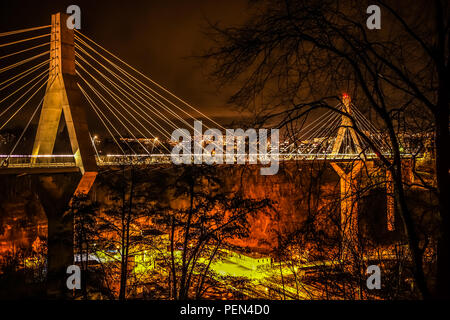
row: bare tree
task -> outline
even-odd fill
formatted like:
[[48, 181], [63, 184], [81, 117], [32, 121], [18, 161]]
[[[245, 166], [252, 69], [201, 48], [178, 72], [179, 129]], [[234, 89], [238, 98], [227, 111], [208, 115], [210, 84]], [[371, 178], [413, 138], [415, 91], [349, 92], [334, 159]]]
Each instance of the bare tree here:
[[204, 57], [214, 62], [213, 76], [223, 83], [237, 81], [243, 84], [230, 101], [248, 109], [256, 101], [261, 102], [255, 111], [260, 123], [269, 123], [288, 128], [301, 119], [312, 110], [326, 108], [345, 113], [332, 107], [340, 101], [340, 93], [344, 90], [349, 93], [366, 114], [386, 132], [391, 156], [385, 156], [367, 135], [356, 127], [354, 119], [348, 114], [356, 131], [378, 156], [384, 167], [391, 172], [394, 185], [394, 196], [407, 235], [414, 271], [415, 281], [424, 298], [430, 297], [430, 290], [423, 270], [423, 252], [406, 194], [409, 186], [404, 183], [402, 155], [402, 137], [409, 134], [412, 127], [423, 133], [432, 130], [434, 138], [434, 177], [437, 182], [435, 186], [415, 172], [421, 187], [431, 191], [438, 200], [440, 228], [438, 235], [437, 258], [437, 285], [433, 291], [437, 297], [450, 297], [450, 239], [449, 202], [448, 195], [450, 190], [449, 169], [450, 160], [449, 151], [450, 23], [450, 7], [448, 2], [440, 0], [416, 2], [412, 4], [401, 1], [372, 1], [382, 9], [382, 30], [368, 30], [365, 24], [367, 4], [361, 1], [303, 0], [250, 1], [255, 13], [242, 25], [235, 27], [223, 27], [212, 25], [211, 37], [216, 41], [215, 45]]
[[141, 233], [142, 227], [145, 222], [145, 217], [148, 216], [149, 205], [146, 201], [145, 184], [145, 170], [136, 170], [135, 166], [130, 166], [129, 168], [101, 175], [99, 180], [106, 192], [108, 200], [107, 203], [99, 207], [101, 212], [97, 214], [97, 228], [98, 236], [95, 242], [97, 245], [96, 252], [99, 256], [99, 259], [107, 261], [105, 264], [108, 268], [110, 277], [114, 277], [115, 271], [119, 272], [119, 300], [126, 300], [127, 296], [128, 280], [133, 266], [130, 261], [134, 258], [134, 255], [141, 254], [139, 245], [142, 243]]
[[171, 298], [183, 300], [192, 297], [200, 299], [205, 293], [209, 287], [208, 282], [214, 282], [214, 274], [211, 270], [212, 264], [221, 256], [223, 250], [231, 246], [226, 241], [247, 237], [249, 230], [249, 217], [257, 213], [262, 214], [270, 208], [270, 203], [267, 199], [259, 200], [246, 199], [240, 195], [224, 190], [221, 181], [210, 166], [186, 166], [172, 173], [172, 178], [166, 176], [169, 192], [173, 202], [167, 206], [160, 202], [152, 216], [153, 224], [163, 232], [168, 234], [166, 267], [170, 272]]

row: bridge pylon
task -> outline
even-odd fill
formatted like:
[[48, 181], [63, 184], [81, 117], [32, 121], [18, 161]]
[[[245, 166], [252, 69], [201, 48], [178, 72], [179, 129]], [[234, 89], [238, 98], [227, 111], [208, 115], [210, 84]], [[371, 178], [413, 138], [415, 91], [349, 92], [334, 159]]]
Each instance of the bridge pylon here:
[[[332, 162], [331, 165], [338, 175], [340, 179], [340, 202], [342, 253], [342, 260], [351, 259], [350, 254], [352, 253], [357, 254], [359, 251], [359, 242], [358, 237], [359, 231], [358, 224], [357, 187], [357, 178], [363, 166], [363, 162], [360, 158], [350, 162], [344, 162], [345, 167], [351, 167], [347, 171], [337, 163]], [[337, 137], [333, 144], [332, 155], [337, 156], [340, 152], [341, 148], [347, 133], [354, 147], [354, 150], [360, 157], [362, 150], [357, 134], [353, 128], [350, 118], [345, 115], [342, 115], [341, 123], [337, 133]], [[352, 116], [351, 103], [351, 98], [345, 93], [342, 98], [344, 110], [348, 115]], [[349, 152], [344, 148], [343, 153]]]
[[[83, 98], [76, 81], [75, 62], [74, 30], [67, 28], [67, 21], [68, 15], [60, 13], [52, 14], [49, 81], [47, 86], [32, 153], [33, 156], [42, 155], [51, 155], [53, 151], [62, 112], [63, 113], [76, 165], [80, 170], [83, 176], [78, 188], [77, 192], [87, 193], [92, 185], [98, 172], [95, 156], [95, 151], [89, 134], [84, 107]], [[31, 158], [35, 161], [41, 161], [42, 159]]]

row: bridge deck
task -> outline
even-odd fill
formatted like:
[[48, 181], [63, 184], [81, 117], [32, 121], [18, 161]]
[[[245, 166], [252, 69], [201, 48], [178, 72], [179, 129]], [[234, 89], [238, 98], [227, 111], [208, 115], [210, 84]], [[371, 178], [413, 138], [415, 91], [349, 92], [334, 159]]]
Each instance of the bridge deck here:
[[[73, 172], [78, 170], [73, 155], [49, 155], [39, 156], [17, 155], [9, 156], [0, 155], [0, 173], [5, 174], [28, 173]], [[172, 164], [172, 160], [170, 154], [154, 154], [148, 155], [116, 155], [96, 156], [96, 162], [99, 167], [111, 166], [134, 165], [145, 165]], [[374, 160], [379, 157], [374, 154], [366, 154], [362, 155], [356, 154], [338, 154], [334, 155], [326, 154], [278, 154], [278, 161], [330, 161], [337, 162], [341, 161], [345, 162], [361, 160]], [[270, 156], [257, 156], [257, 163], [267, 162], [271, 160], [274, 161]], [[249, 155], [244, 156], [245, 163], [249, 163]], [[403, 158], [410, 158], [411, 155], [404, 154]], [[386, 154], [385, 157], [390, 158], [391, 155]], [[234, 158], [235, 162], [237, 164], [237, 157]]]
[[59, 167], [53, 166], [55, 167], [29, 167], [13, 168], [3, 167], [5, 168], [0, 168], [0, 175], [11, 175], [32, 174], [46, 174], [67, 173], [71, 173], [80, 172], [79, 168], [75, 166], [70, 167], [70, 166]]

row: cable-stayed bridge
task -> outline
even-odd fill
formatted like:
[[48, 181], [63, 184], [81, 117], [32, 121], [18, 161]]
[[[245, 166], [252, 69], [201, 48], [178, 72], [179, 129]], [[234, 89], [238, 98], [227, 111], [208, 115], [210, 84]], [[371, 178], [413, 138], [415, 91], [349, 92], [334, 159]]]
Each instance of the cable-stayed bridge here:
[[[101, 167], [128, 165], [172, 163], [169, 143], [173, 129], [186, 128], [194, 132], [194, 119], [203, 119], [207, 128], [214, 127], [226, 132], [223, 126], [163, 87], [90, 38], [76, 30], [69, 30], [66, 26], [67, 15], [54, 14], [50, 25], [0, 33], [0, 139], [0, 174], [22, 174], [31, 173], [47, 175], [40, 182], [44, 191], [38, 191], [48, 216], [61, 225], [68, 224], [61, 219], [65, 208], [65, 194], [88, 193]], [[381, 154], [390, 159], [391, 152], [385, 136], [355, 107], [348, 96], [344, 95], [341, 103], [308, 123], [282, 141], [276, 155], [280, 161], [328, 161], [340, 178], [341, 202], [341, 216], [343, 241], [347, 243], [355, 242], [358, 231], [356, 196], [356, 177], [360, 172], [364, 162], [376, 160]], [[388, 229], [393, 230], [394, 211], [392, 178], [386, 170]], [[64, 185], [64, 181], [48, 176], [49, 174], [81, 171], [82, 177], [72, 189]], [[88, 129], [90, 124], [102, 129], [109, 141], [108, 150], [99, 150], [96, 143], [96, 135]], [[66, 130], [71, 152], [55, 152], [55, 145], [62, 135], [62, 126]], [[60, 253], [74, 249], [69, 246], [62, 246]], [[7, 131], [18, 126], [17, 134], [12, 135]], [[49, 224], [49, 240], [54, 226]], [[68, 264], [74, 255], [66, 254]], [[63, 264], [48, 267], [59, 270]], [[58, 245], [49, 243], [49, 248]], [[37, 128], [32, 127], [37, 121]]]
[[[123, 60], [79, 31], [68, 29], [66, 25], [67, 16], [59, 13], [52, 15], [51, 25], [0, 33], [0, 134], [15, 122], [22, 130], [14, 140], [10, 149], [0, 154], [0, 173], [33, 173], [82, 172], [82, 177], [77, 191], [85, 193], [89, 191], [101, 166], [171, 163], [170, 142], [172, 131], [181, 127], [194, 131], [194, 119], [203, 119], [209, 125], [225, 132], [224, 127]], [[341, 186], [349, 193], [353, 187], [353, 177], [360, 172], [362, 162], [377, 159], [381, 154], [389, 159], [391, 153], [385, 137], [354, 105], [348, 95], [344, 94], [341, 103], [308, 123], [282, 141], [276, 154], [279, 161], [299, 161], [312, 160], [329, 161], [341, 178]], [[102, 128], [110, 142], [107, 150], [97, 150], [95, 135], [90, 132], [88, 122]], [[55, 153], [55, 143], [61, 135], [61, 125], [66, 127], [71, 152], [61, 154]], [[351, 169], [348, 173], [340, 167], [339, 162], [352, 163]], [[23, 146], [29, 136], [34, 137], [32, 144], [28, 143], [28, 149]], [[32, 126], [33, 121], [39, 123], [34, 134]]]
[[[163, 87], [79, 31], [67, 29], [64, 15], [58, 14], [52, 16], [52, 25], [0, 33], [0, 48], [11, 50], [0, 58], [1, 66], [0, 73], [10, 76], [0, 83], [0, 132], [19, 119], [24, 126], [9, 152], [0, 155], [1, 169], [72, 168], [79, 168], [81, 172], [96, 172], [98, 167], [118, 164], [155, 163], [171, 163], [170, 148], [164, 141], [169, 141], [173, 130], [181, 127], [193, 129], [193, 119], [203, 118], [212, 126], [225, 131], [224, 127]], [[278, 154], [280, 160], [352, 160], [377, 158], [377, 154], [355, 132], [349, 118], [330, 110], [284, 141]], [[354, 117], [357, 127], [372, 140], [379, 152], [389, 154], [389, 148], [382, 135], [351, 102], [347, 95], [337, 108]], [[97, 149], [85, 118], [90, 115], [94, 115], [99, 126], [103, 128], [113, 146], [106, 155]], [[68, 131], [72, 153], [54, 154], [54, 146], [59, 133], [61, 118]], [[31, 134], [31, 123], [40, 117], [32, 149], [27, 152], [17, 152], [26, 136]]]
[[[23, 130], [8, 153], [0, 156], [2, 168], [24, 168], [67, 167], [74, 164], [84, 173], [87, 166], [94, 170], [96, 165], [102, 165], [114, 162], [122, 163], [127, 159], [135, 159], [141, 156], [152, 162], [166, 161], [170, 150], [162, 143], [157, 143], [166, 150], [165, 155], [152, 153], [155, 143], [160, 141], [158, 137], [169, 141], [171, 135], [169, 128], [175, 129], [179, 126], [175, 121], [191, 128], [192, 124], [185, 119], [193, 118], [192, 111], [198, 117], [207, 118], [210, 122], [221, 126], [202, 113], [85, 36], [78, 32], [66, 28], [64, 15], [57, 14], [52, 17], [52, 25], [2, 33], [0, 38], [33, 34], [27, 38], [8, 42], [0, 45], [3, 48], [32, 43], [28, 48], [16, 50], [0, 57], [8, 65], [0, 69], [0, 73], [9, 72], [10, 77], [1, 82], [2, 100], [0, 131], [22, 114], [29, 115]], [[96, 149], [87, 126], [86, 109], [96, 116], [98, 122], [107, 132], [115, 144], [114, 157], [102, 158]], [[62, 112], [70, 140], [72, 154], [54, 155], [53, 152]], [[15, 154], [32, 121], [40, 116], [39, 122], [33, 147], [29, 154]], [[152, 152], [148, 145], [140, 142], [141, 139], [153, 140]], [[132, 146], [125, 138], [131, 138], [137, 142], [137, 146]], [[25, 53], [33, 53], [31, 57], [23, 58]], [[17, 63], [11, 60], [15, 57], [21, 58]], [[45, 42], [35, 45], [36, 39]], [[35, 97], [41, 98], [38, 103]], [[36, 35], [47, 31], [51, 32]]]

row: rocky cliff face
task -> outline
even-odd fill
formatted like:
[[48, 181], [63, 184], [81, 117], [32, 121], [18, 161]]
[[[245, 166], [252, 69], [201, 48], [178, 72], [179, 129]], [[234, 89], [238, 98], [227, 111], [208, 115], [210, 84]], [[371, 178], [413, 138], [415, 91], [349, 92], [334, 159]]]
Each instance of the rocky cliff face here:
[[271, 251], [278, 243], [278, 234], [285, 234], [299, 229], [308, 217], [328, 204], [339, 189], [339, 180], [330, 167], [325, 167], [319, 164], [295, 163], [286, 162], [281, 165], [278, 174], [270, 176], [262, 176], [259, 171], [260, 166], [256, 165], [248, 166], [230, 166], [222, 168], [220, 175], [223, 175], [225, 188], [234, 192], [241, 192], [250, 199], [270, 199], [273, 203], [273, 210], [268, 210], [269, 214], [261, 214], [251, 218], [251, 236], [247, 239], [234, 242], [238, 245], [248, 247], [258, 251]]
[[[259, 251], [270, 251], [278, 245], [278, 235], [293, 232], [302, 226], [307, 219], [313, 217], [323, 230], [336, 232], [338, 228], [340, 187], [339, 178], [329, 164], [305, 162], [282, 162], [278, 174], [270, 176], [260, 175], [260, 165], [223, 165], [214, 167], [213, 174], [218, 178], [221, 190], [225, 192], [240, 193], [245, 198], [259, 200], [270, 199], [274, 208], [250, 218], [251, 231], [248, 239], [234, 240], [233, 244]], [[0, 183], [0, 238], [4, 248], [10, 247], [12, 242], [22, 246], [30, 246], [38, 235], [42, 238], [45, 231], [46, 217], [33, 183], [34, 176], [2, 176]], [[143, 182], [143, 187], [156, 189], [155, 200], [173, 207], [182, 206], [186, 199], [181, 199], [171, 192], [173, 177], [178, 174], [180, 167], [166, 166], [148, 168], [148, 181]], [[385, 191], [382, 189], [369, 196], [359, 200], [360, 216], [360, 229], [379, 235], [385, 224]], [[100, 203], [108, 202], [107, 191], [100, 181], [110, 175], [111, 171], [100, 173], [90, 196]], [[378, 224], [377, 228], [372, 226]]]
[[33, 184], [32, 177], [28, 176], [23, 177], [7, 176], [1, 176], [0, 183], [0, 253], [17, 248], [30, 248], [36, 237], [45, 238], [47, 230], [47, 221], [45, 213], [35, 192], [33, 192]]

